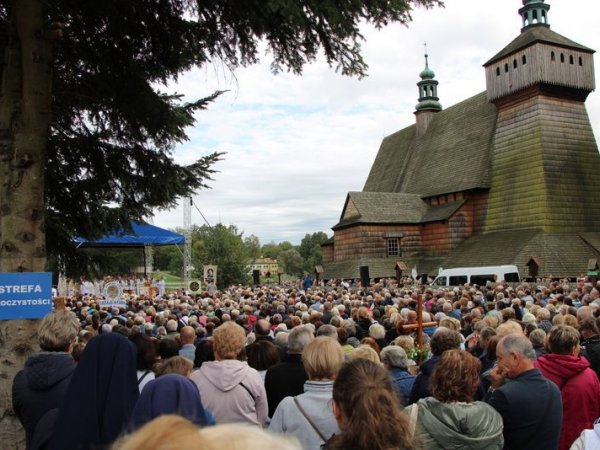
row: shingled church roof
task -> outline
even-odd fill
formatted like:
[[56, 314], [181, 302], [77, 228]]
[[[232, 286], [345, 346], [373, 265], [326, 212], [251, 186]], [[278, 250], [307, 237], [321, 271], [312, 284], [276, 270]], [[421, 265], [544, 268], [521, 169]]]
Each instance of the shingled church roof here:
[[334, 230], [357, 224], [414, 224], [446, 220], [464, 204], [464, 200], [460, 200], [441, 205], [429, 205], [416, 194], [408, 194], [372, 192], [350, 192], [347, 197], [340, 222], [331, 228]]
[[494, 265], [511, 263], [517, 265], [522, 276], [528, 276], [527, 264], [531, 258], [541, 261], [540, 274], [550, 274], [555, 277], [567, 277], [576, 274], [585, 273], [587, 263], [590, 258], [597, 258], [600, 247], [600, 233], [546, 233], [539, 229], [523, 229], [489, 233], [473, 236], [465, 241], [456, 248], [443, 264], [443, 268], [461, 267], [477, 265]]
[[487, 66], [505, 57], [531, 45], [538, 42], [568, 48], [574, 48], [585, 52], [594, 53], [596, 52], [589, 48], [579, 44], [553, 31], [549, 27], [538, 26], [529, 28], [523, 32], [504, 48], [483, 65]]
[[493, 140], [497, 115], [496, 107], [487, 101], [486, 93], [484, 92], [435, 114], [425, 134], [421, 137], [416, 136], [416, 126], [412, 125], [385, 138], [382, 143], [363, 190], [367, 192], [390, 192], [409, 194], [418, 194], [421, 198], [447, 193], [464, 191], [480, 188], [489, 188], [490, 182], [489, 177]]

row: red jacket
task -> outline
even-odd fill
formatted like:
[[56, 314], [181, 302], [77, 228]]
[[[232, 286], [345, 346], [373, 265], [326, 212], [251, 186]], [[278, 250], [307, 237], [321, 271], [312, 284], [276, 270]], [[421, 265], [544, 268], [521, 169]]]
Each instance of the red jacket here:
[[596, 374], [591, 368], [587, 358], [567, 355], [547, 354], [535, 360], [535, 365], [546, 378], [554, 382], [560, 388], [563, 405], [563, 418], [559, 450], [568, 450], [574, 441], [584, 429], [593, 428], [593, 423], [600, 415], [600, 383]]

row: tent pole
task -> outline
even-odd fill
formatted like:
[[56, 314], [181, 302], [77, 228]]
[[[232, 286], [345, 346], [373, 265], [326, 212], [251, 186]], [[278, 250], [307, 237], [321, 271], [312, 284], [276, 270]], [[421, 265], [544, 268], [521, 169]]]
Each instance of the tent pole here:
[[146, 248], [147, 247], [143, 246], [143, 250], [144, 268], [144, 276], [146, 279], [147, 275], [147, 270], [146, 253]]

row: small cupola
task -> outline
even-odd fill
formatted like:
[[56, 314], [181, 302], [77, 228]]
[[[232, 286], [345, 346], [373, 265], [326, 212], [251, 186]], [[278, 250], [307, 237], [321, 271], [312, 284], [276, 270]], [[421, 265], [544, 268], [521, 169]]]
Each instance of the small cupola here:
[[427, 49], [425, 43], [425, 68], [420, 74], [421, 81], [417, 83], [419, 90], [419, 102], [416, 106], [417, 111], [427, 110], [434, 111], [441, 111], [442, 109], [437, 93], [438, 82], [435, 78], [435, 74], [428, 64], [428, 58]]
[[537, 26], [541, 26], [550, 27], [548, 17], [548, 13], [551, 5], [545, 3], [545, 0], [523, 0], [523, 7], [518, 11], [522, 18], [522, 22], [523, 26], [522, 31], [530, 27]]
[[426, 131], [434, 115], [442, 109], [438, 96], [437, 89], [439, 83], [435, 78], [435, 74], [428, 64], [427, 47], [425, 43], [425, 68], [420, 74], [421, 81], [417, 83], [419, 90], [419, 102], [416, 106], [415, 111], [417, 127], [417, 135], [422, 136]]

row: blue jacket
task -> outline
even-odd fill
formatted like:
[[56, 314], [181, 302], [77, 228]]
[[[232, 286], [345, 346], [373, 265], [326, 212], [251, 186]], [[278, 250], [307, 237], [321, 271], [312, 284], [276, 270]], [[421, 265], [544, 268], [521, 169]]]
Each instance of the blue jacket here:
[[401, 395], [401, 401], [403, 405], [408, 403], [410, 396], [411, 390], [413, 386], [415, 380], [415, 376], [410, 374], [407, 370], [402, 369], [398, 368], [393, 368], [390, 372], [391, 382], [392, 380], [392, 386], [395, 391], [396, 392]]

